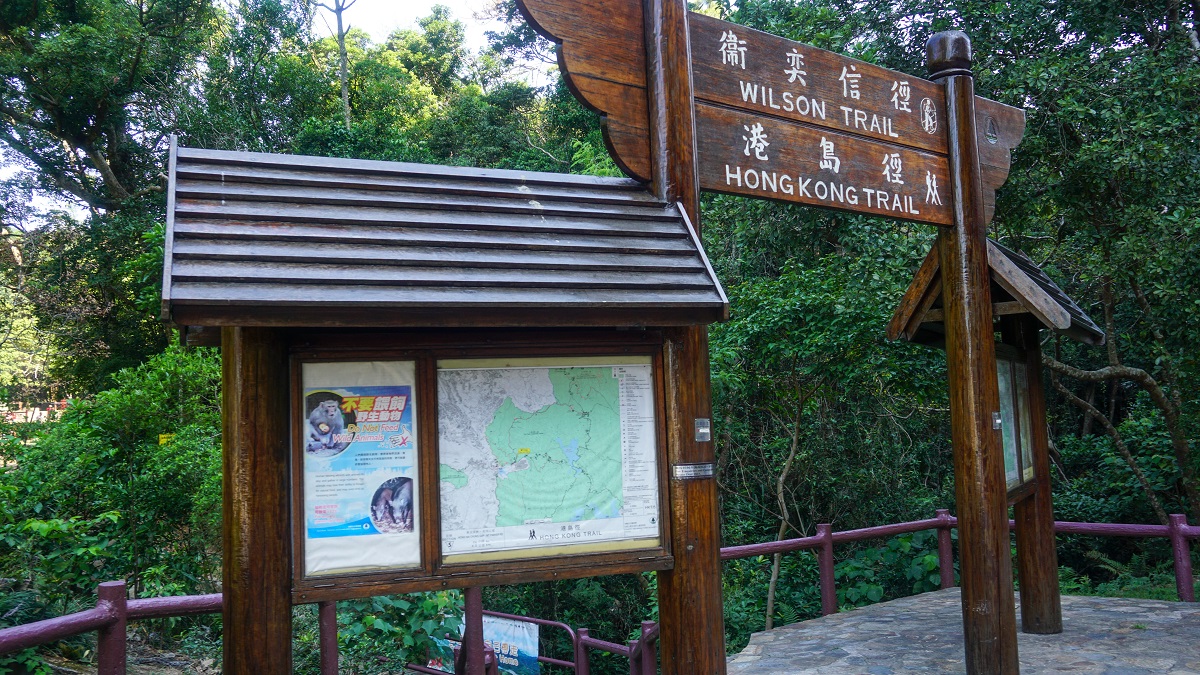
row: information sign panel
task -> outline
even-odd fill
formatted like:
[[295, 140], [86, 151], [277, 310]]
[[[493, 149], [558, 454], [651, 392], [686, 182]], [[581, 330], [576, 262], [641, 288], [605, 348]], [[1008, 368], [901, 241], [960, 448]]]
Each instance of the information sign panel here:
[[945, 155], [947, 150], [944, 88], [932, 82], [725, 21], [694, 13], [689, 16], [695, 97], [698, 102], [704, 101], [786, 119], [889, 143]]
[[303, 451], [304, 574], [310, 576], [326, 574], [420, 567], [420, 528], [415, 385], [415, 364], [411, 361], [375, 361], [371, 362], [308, 362], [301, 365], [303, 400], [300, 443]]
[[658, 547], [660, 538], [657, 424], [652, 362], [648, 356], [522, 359], [439, 360], [437, 381], [442, 555], [445, 563], [535, 557]]
[[707, 149], [699, 154], [698, 164], [700, 187], [713, 191], [794, 202], [942, 225], [951, 224], [948, 162], [946, 157], [745, 111], [697, 103], [697, 145]]

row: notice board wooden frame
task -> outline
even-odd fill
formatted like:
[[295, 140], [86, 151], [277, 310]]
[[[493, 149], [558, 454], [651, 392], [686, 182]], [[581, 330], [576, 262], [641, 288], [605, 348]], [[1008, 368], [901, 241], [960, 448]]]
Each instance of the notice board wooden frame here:
[[[289, 337], [290, 506], [293, 604], [472, 586], [486, 586], [669, 569], [673, 568], [668, 478], [669, 466], [663, 333], [652, 330], [622, 331], [547, 331], [515, 330], [482, 334], [472, 331], [394, 331], [306, 333]], [[658, 546], [620, 551], [521, 557], [502, 560], [444, 563], [441, 548], [441, 531], [437, 393], [437, 361], [446, 359], [574, 357], [601, 357], [650, 356], [654, 393], [659, 526]], [[305, 435], [301, 367], [303, 363], [346, 361], [414, 361], [416, 365], [416, 401], [420, 539], [421, 559], [417, 567], [313, 576], [304, 575], [303, 439]]]

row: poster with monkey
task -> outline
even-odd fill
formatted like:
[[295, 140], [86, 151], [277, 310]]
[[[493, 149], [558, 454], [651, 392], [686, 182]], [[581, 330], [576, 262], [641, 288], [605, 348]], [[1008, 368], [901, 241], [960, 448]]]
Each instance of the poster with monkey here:
[[410, 361], [374, 361], [370, 362], [311, 362], [302, 364], [303, 405], [300, 442], [303, 452], [304, 495], [305, 575], [313, 575], [417, 567], [420, 563], [415, 399], [415, 364]]

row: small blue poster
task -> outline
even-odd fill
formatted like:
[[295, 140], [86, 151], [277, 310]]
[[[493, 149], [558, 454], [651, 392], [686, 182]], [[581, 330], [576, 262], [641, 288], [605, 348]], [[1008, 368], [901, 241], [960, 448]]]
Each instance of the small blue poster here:
[[[537, 624], [529, 622], [485, 615], [483, 619], [483, 633], [485, 645], [490, 646], [496, 655], [500, 673], [507, 675], [540, 675], [539, 648], [539, 628]], [[454, 673], [454, 652], [460, 648], [460, 642], [434, 639], [438, 646], [430, 656], [426, 667], [437, 669], [447, 673]]]
[[305, 489], [305, 567], [307, 575], [386, 568], [419, 566], [419, 535], [414, 364], [409, 362], [304, 363], [302, 439]]

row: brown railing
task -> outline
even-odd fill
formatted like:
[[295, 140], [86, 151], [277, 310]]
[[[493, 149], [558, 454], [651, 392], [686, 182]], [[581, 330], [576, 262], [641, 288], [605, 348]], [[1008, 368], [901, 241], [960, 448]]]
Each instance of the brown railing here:
[[[128, 600], [124, 581], [100, 583], [96, 607], [90, 610], [0, 630], [0, 655], [94, 631], [98, 632], [97, 649], [97, 675], [118, 675], [125, 672], [127, 623], [131, 620], [174, 617], [219, 612], [222, 608], [222, 595], [178, 596]], [[809, 537], [721, 548], [721, 560], [728, 560], [804, 550], [817, 550], [820, 588], [823, 615], [838, 611], [834, 576], [834, 545], [933, 529], [938, 531], [941, 588], [955, 585], [950, 531], [958, 522], [947, 510], [938, 510], [932, 519], [835, 532], [829, 524], [818, 524], [816, 534]], [[592, 638], [586, 628], [573, 629], [564, 623], [483, 610], [482, 614], [524, 621], [564, 630], [572, 641], [573, 661], [540, 656], [540, 662], [571, 669], [578, 675], [590, 675], [588, 650], [598, 650], [629, 659], [630, 675], [653, 675], [656, 671], [659, 628], [654, 622], [642, 622], [640, 637], [623, 645]], [[1189, 539], [1200, 539], [1200, 526], [1189, 526], [1184, 515], [1171, 515], [1167, 525], [1106, 524], [1071, 522], [1055, 522], [1055, 533], [1113, 537], [1168, 538], [1172, 545], [1178, 597], [1181, 601], [1195, 602]], [[338, 667], [337, 623], [335, 602], [318, 602], [320, 663], [322, 675], [336, 675]], [[495, 654], [484, 645], [485, 654], [477, 661], [484, 664], [487, 675], [496, 673]], [[441, 673], [418, 664], [408, 664], [407, 669], [423, 673]]]

